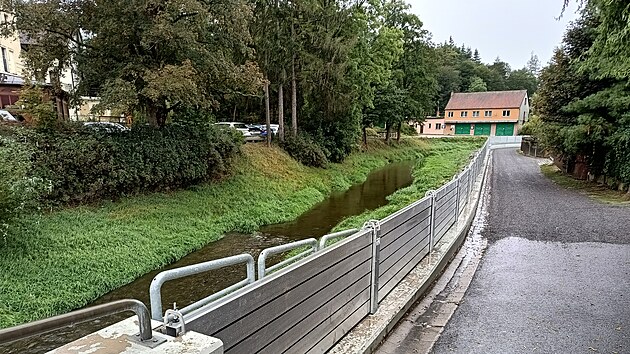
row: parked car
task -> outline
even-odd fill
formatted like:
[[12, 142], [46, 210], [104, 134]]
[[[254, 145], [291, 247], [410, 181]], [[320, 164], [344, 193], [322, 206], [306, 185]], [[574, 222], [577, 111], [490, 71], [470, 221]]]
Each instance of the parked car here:
[[[272, 135], [274, 135], [278, 134], [279, 126], [278, 124], [270, 124], [270, 129], [272, 133]], [[266, 124], [261, 124], [259, 126], [261, 130], [261, 134], [259, 134], [263, 137], [266, 137], [267, 133], [267, 131], [266, 133], [267, 128]]]
[[129, 131], [130, 129], [119, 123], [111, 122], [84, 122], [83, 125], [88, 128], [97, 130], [102, 131], [107, 133], [111, 133]]
[[214, 124], [222, 128], [230, 128], [235, 129], [242, 133], [244, 137], [251, 137], [252, 135], [247, 125], [243, 123], [237, 122], [219, 122]]
[[17, 122], [20, 121], [16, 118], [9, 112], [5, 110], [0, 110], [0, 117], [2, 117], [2, 120], [8, 122]]

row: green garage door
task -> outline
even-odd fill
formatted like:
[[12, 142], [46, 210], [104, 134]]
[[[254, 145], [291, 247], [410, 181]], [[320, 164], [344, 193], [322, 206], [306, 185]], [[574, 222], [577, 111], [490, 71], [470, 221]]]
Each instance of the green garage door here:
[[458, 135], [470, 135], [470, 132], [471, 128], [470, 124], [456, 124], [455, 129], [455, 134]]
[[491, 125], [488, 123], [476, 123], [475, 126], [474, 131], [474, 135], [490, 135], [491, 131]]
[[514, 134], [514, 123], [497, 123], [496, 126], [496, 136], [513, 136]]

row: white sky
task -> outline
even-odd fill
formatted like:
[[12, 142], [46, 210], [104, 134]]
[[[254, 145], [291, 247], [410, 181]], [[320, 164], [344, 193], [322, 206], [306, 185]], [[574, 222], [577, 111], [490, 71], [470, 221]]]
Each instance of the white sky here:
[[568, 22], [578, 17], [576, 13], [577, 7], [575, 0], [560, 20], [555, 20], [561, 13], [563, 0], [406, 0], [412, 7], [411, 11], [420, 17], [424, 24], [424, 28], [431, 32], [435, 43], [441, 43], [452, 37], [458, 45], [464, 44], [473, 49], [477, 48], [484, 62], [491, 63], [498, 56], [504, 61], [508, 62], [513, 69], [519, 69], [525, 66], [533, 51], [539, 58], [543, 67], [547, 64], [554, 50], [560, 43]]

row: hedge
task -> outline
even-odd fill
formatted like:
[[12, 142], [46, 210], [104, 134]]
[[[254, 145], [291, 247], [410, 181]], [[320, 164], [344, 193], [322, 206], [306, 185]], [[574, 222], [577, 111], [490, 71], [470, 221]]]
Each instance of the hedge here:
[[146, 126], [135, 127], [129, 131], [110, 133], [79, 126], [68, 126], [61, 130], [39, 131], [28, 129], [17, 129], [14, 133], [14, 138], [36, 149], [31, 158], [33, 176], [51, 182], [52, 190], [43, 196], [43, 201], [55, 204], [77, 204], [105, 199], [115, 199], [125, 195], [184, 187], [217, 177], [226, 172], [231, 158], [238, 152], [243, 139], [240, 133], [219, 129], [207, 124], [172, 124], [159, 129]]

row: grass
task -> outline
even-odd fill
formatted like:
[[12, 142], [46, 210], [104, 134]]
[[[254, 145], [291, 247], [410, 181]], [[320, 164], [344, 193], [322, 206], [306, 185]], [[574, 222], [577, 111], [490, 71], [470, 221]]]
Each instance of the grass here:
[[541, 172], [555, 183], [562, 187], [580, 192], [599, 202], [613, 204], [625, 204], [630, 205], [629, 194], [611, 189], [607, 186], [583, 180], [579, 180], [565, 174], [554, 165], [541, 165]]
[[385, 206], [350, 217], [344, 220], [333, 229], [338, 231], [362, 226], [364, 222], [373, 219], [381, 219], [424, 197], [426, 191], [437, 188], [451, 180], [470, 160], [471, 153], [481, 147], [486, 140], [483, 138], [456, 141], [449, 139], [440, 139], [432, 142], [430, 153], [425, 159], [417, 160], [413, 172], [413, 181], [412, 185], [399, 190], [388, 197], [389, 203]]
[[[251, 232], [263, 225], [292, 220], [334, 191], [346, 189], [353, 184], [363, 181], [370, 171], [394, 161], [432, 159], [434, 152], [458, 148], [456, 141], [447, 142], [406, 139], [392, 147], [374, 141], [366, 151], [349, 156], [343, 164], [332, 164], [326, 169], [309, 168], [299, 164], [278, 148], [267, 148], [260, 144], [246, 145], [235, 164], [232, 176], [220, 182], [169, 193], [157, 193], [89, 206], [76, 207], [28, 217], [20, 220], [6, 240], [0, 240], [0, 328], [6, 327], [61, 313], [84, 306], [105, 293], [132, 281], [139, 276], [173, 262], [217, 239], [229, 231]], [[470, 149], [474, 147], [467, 142], [459, 140]]]

